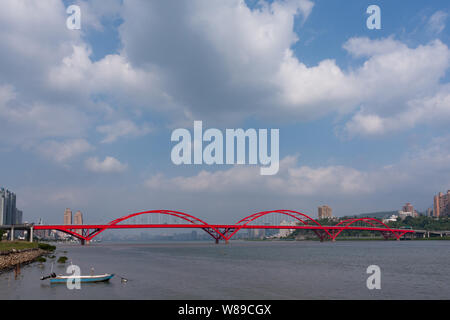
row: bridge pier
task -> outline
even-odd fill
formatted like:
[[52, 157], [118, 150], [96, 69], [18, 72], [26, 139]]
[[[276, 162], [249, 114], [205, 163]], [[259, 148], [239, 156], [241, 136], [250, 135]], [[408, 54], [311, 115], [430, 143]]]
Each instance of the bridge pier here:
[[11, 226], [10, 237], [10, 241], [14, 241], [14, 228], [15, 227]]
[[29, 242], [33, 242], [33, 225], [30, 229], [29, 236]]

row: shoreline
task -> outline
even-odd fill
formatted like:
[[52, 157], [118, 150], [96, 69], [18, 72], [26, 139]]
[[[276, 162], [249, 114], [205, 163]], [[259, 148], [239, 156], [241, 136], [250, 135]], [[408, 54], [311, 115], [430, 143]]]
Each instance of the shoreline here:
[[23, 250], [12, 249], [4, 252], [0, 252], [0, 273], [8, 271], [12, 269], [17, 265], [25, 265], [33, 262], [39, 257], [47, 253], [45, 250], [38, 248], [32, 248], [28, 249], [21, 249]]
[[[320, 239], [316, 238], [301, 239], [289, 238], [285, 238], [283, 239], [243, 239], [243, 241], [293, 241], [297, 242], [306, 241], [320, 241]], [[352, 238], [346, 238], [342, 237], [344, 238], [338, 238], [335, 240], [336, 242], [341, 241], [397, 241], [397, 239], [372, 238], [367, 237], [367, 238], [361, 237], [363, 238], [356, 238], [358, 237]], [[435, 241], [433, 240], [440, 241], [449, 241], [450, 237], [446, 236], [448, 237], [442, 237], [420, 238], [414, 238], [412, 239], [408, 238], [404, 239], [400, 239], [400, 241]], [[331, 240], [327, 239], [323, 242], [329, 241]]]

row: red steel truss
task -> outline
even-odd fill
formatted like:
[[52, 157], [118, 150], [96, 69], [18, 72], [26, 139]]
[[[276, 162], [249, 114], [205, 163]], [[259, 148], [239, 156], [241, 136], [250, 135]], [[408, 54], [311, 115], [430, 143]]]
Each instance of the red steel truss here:
[[[232, 225], [209, 224], [204, 221], [189, 214], [177, 211], [169, 210], [151, 210], [131, 214], [114, 220], [104, 225], [35, 225], [34, 230], [54, 230], [66, 233], [80, 239], [83, 244], [91, 240], [107, 229], [125, 229], [148, 228], [198, 228], [203, 230], [209, 234], [218, 243], [220, 239], [228, 242], [240, 229], [300, 229], [311, 230], [318, 236], [321, 241], [328, 240], [334, 241], [344, 230], [374, 231], [380, 232], [387, 239], [393, 237], [398, 240], [407, 233], [414, 233], [414, 230], [406, 229], [393, 229], [375, 218], [356, 218], [344, 220], [335, 225], [329, 226], [323, 226], [315, 220], [303, 213], [291, 210], [277, 210], [257, 212], [242, 219]], [[153, 214], [166, 215], [180, 219], [182, 223], [132, 224], [122, 224], [122, 222], [137, 216], [147, 214]], [[265, 225], [251, 224], [255, 221], [269, 214], [279, 214], [288, 216], [298, 221], [297, 225]], [[362, 226], [354, 224], [366, 224]], [[81, 234], [76, 231], [81, 230]]]

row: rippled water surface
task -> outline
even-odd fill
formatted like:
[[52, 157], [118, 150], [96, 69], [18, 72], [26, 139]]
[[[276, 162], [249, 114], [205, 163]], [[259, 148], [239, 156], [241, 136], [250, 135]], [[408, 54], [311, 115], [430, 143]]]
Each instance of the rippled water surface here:
[[[70, 290], [64, 285], [51, 285], [46, 281], [39, 281], [40, 276], [50, 273], [52, 263], [50, 259], [42, 265], [35, 263], [22, 267], [17, 280], [13, 271], [0, 274], [0, 299], [450, 299], [450, 241], [343, 241], [322, 243], [313, 241], [283, 242], [270, 242], [266, 241], [244, 242], [234, 241], [227, 245], [205, 242], [137, 243], [99, 243], [86, 246], [72, 245], [58, 245], [56, 257], [64, 255], [81, 268], [82, 274], [90, 274], [92, 266], [96, 273], [115, 273], [115, 277], [108, 283], [82, 284], [81, 290]], [[381, 290], [368, 290], [366, 286], [367, 275], [366, 270], [369, 265], [378, 265], [381, 269]], [[65, 274], [68, 263], [62, 266], [55, 262], [53, 269], [57, 274]], [[121, 282], [121, 276], [127, 278], [128, 282]]]

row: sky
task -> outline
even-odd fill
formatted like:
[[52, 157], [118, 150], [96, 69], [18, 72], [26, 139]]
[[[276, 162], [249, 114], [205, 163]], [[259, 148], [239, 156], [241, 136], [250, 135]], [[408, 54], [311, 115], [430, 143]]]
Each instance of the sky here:
[[[331, 206], [336, 216], [368, 212], [398, 210], [409, 201], [421, 212], [432, 206], [433, 195], [450, 189], [450, 94], [449, 1], [361, 1], [287, 0], [261, 1], [215, 0], [157, 1], [137, 0], [47, 1], [3, 0], [0, 12], [0, 184], [16, 193], [19, 208], [24, 211], [24, 220], [62, 223], [65, 208], [83, 212], [86, 223], [104, 223], [133, 212], [157, 209], [180, 210], [212, 223], [231, 223], [260, 210], [293, 209], [317, 218], [317, 206], [325, 204]], [[194, 120], [203, 121], [204, 128], [280, 129], [280, 169], [276, 175], [261, 176], [257, 165], [175, 165], [170, 158], [172, 147], [171, 132], [179, 127], [192, 131]], [[74, 4], [81, 8], [81, 30], [68, 30], [66, 8]], [[381, 29], [367, 29], [367, 8], [375, 3], [381, 9]]]

